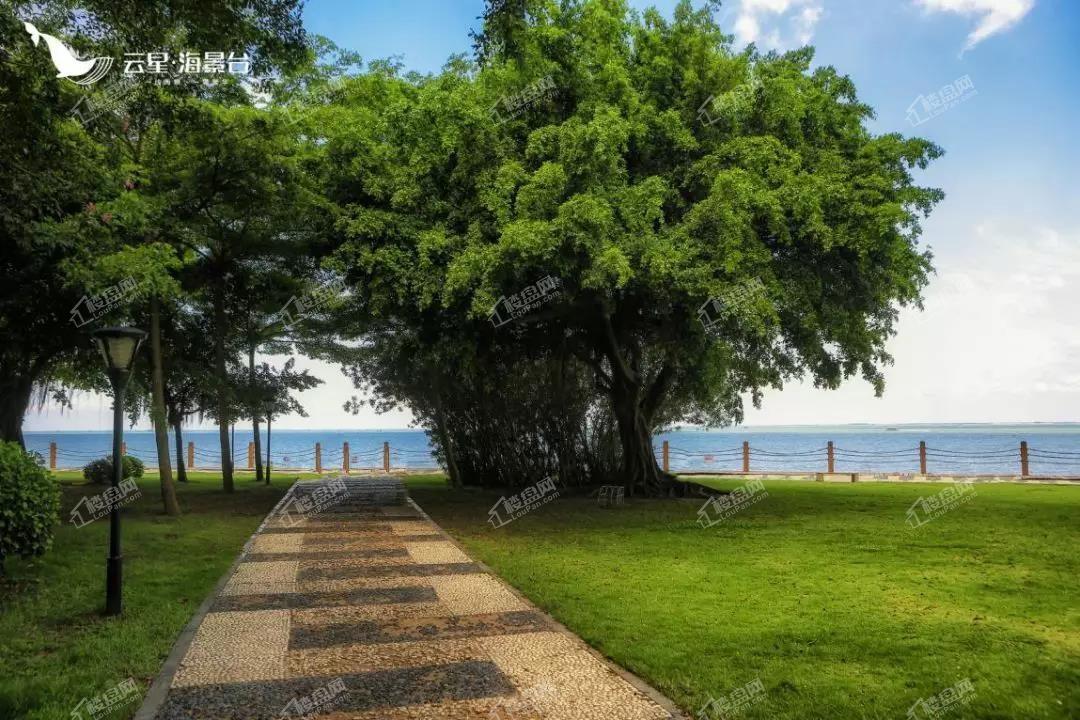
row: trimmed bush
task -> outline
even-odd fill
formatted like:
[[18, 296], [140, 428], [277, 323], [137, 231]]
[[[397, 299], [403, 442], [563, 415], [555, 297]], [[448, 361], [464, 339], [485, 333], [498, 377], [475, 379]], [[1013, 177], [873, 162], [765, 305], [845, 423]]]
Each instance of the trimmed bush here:
[[28, 454], [15, 442], [0, 442], [0, 572], [2, 574], [6, 558], [14, 556], [29, 557], [43, 554], [51, 545], [54, 528], [59, 519], [60, 499], [59, 485], [43, 464], [40, 456]]
[[[88, 463], [83, 469], [84, 478], [91, 483], [100, 484], [111, 484], [113, 476], [113, 466], [111, 458], [101, 458]], [[131, 478], [141, 478], [144, 473], [144, 464], [139, 458], [124, 454], [122, 458], [122, 481]]]

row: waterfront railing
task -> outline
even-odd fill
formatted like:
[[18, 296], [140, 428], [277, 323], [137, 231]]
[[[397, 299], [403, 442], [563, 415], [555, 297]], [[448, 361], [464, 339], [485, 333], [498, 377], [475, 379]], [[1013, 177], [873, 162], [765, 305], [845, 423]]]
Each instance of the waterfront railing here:
[[[947, 449], [930, 446], [924, 441], [915, 446], [880, 450], [845, 448], [830, 441], [823, 446], [794, 450], [780, 450], [754, 446], [747, 440], [737, 445], [713, 449], [678, 447], [665, 440], [655, 448], [658, 461], [665, 471], [677, 474], [696, 475], [732, 474], [822, 476], [816, 479], [838, 479], [857, 474], [934, 476], [938, 475], [1040, 477], [1080, 478], [1080, 451], [1031, 447], [1025, 440], [1014, 446], [974, 450]], [[402, 470], [417, 471], [438, 471], [439, 464], [430, 449], [394, 448], [389, 444], [356, 446], [346, 441], [340, 445], [326, 446], [320, 442], [301, 450], [292, 449], [271, 453], [269, 461], [274, 470], [353, 473]], [[52, 469], [77, 469], [104, 455], [87, 449], [69, 450], [54, 441], [49, 443], [48, 466]], [[197, 447], [194, 441], [187, 443], [183, 459], [185, 467], [192, 470], [217, 470], [222, 466], [219, 448]], [[249, 442], [246, 452], [235, 452], [231, 458], [235, 470], [255, 470], [255, 443]], [[152, 452], [144, 459], [148, 467], [155, 468], [156, 454]]]

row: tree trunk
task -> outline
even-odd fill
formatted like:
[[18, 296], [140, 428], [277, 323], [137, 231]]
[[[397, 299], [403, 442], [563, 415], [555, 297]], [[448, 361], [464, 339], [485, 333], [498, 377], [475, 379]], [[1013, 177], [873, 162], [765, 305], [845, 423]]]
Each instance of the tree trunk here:
[[268, 413], [267, 422], [267, 443], [266, 452], [265, 475], [265, 484], [269, 485], [271, 480], [271, 433], [272, 417]]
[[645, 494], [654, 496], [669, 493], [673, 478], [662, 470], [656, 460], [652, 445], [652, 433], [641, 407], [639, 388], [627, 386], [621, 383], [616, 385], [611, 394], [620, 437], [621, 461], [621, 482], [626, 485], [631, 496], [637, 488]]
[[33, 378], [22, 374], [16, 374], [0, 379], [0, 440], [18, 443], [25, 451], [25, 444], [22, 430], [23, 420], [29, 406], [34, 380]]
[[[256, 482], [261, 482], [263, 479], [263, 466], [261, 454], [261, 450], [260, 427], [258, 409], [253, 405], [251, 410], [253, 429], [253, 436], [255, 460]], [[248, 357], [249, 363], [249, 376], [252, 389], [254, 389], [255, 379], [255, 348], [253, 344], [249, 349]]]
[[255, 479], [257, 483], [263, 481], [264, 469], [261, 454], [260, 421], [257, 415], [253, 415], [252, 420], [254, 441]]
[[602, 316], [603, 347], [611, 368], [608, 389], [619, 431], [621, 454], [621, 483], [627, 487], [629, 495], [633, 496], [635, 489], [641, 489], [646, 495], [655, 496], [674, 493], [679, 490], [673, 476], [663, 471], [657, 462], [652, 446], [652, 422], [672, 379], [672, 371], [670, 365], [664, 368], [646, 391], [642, 388], [643, 379], [640, 363], [640, 349], [629, 339], [620, 337], [610, 314], [604, 312]]
[[219, 385], [218, 392], [218, 404], [217, 408], [223, 489], [231, 493], [234, 489], [232, 456], [229, 432], [229, 419], [232, 413], [228, 397], [228, 380], [226, 364], [225, 339], [227, 334], [224, 289], [219, 280], [214, 295], [214, 317], [215, 369]]
[[463, 483], [450, 436], [446, 426], [445, 417], [440, 398], [437, 402], [436, 411], [436, 429], [439, 435], [440, 443], [445, 453], [447, 465], [447, 469], [452, 488], [461, 488]]
[[175, 444], [177, 463], [177, 480], [182, 483], [188, 483], [187, 473], [183, 450], [182, 425], [182, 421], [181, 417], [178, 413], [175, 417], [173, 424], [175, 432]]
[[154, 295], [151, 299], [151, 334], [152, 374], [152, 403], [151, 416], [153, 421], [162, 499], [165, 513], [171, 516], [180, 516], [180, 510], [175, 493], [172, 476], [168, 442], [168, 427], [164, 396], [164, 377], [160, 322], [160, 301]]

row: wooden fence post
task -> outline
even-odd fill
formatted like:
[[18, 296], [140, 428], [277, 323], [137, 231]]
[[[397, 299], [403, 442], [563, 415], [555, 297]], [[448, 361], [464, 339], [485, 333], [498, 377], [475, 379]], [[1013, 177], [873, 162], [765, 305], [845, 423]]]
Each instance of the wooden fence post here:
[[254, 442], [249, 442], [248, 447], [248, 459], [247, 470], [254, 470], [255, 448]]
[[919, 450], [920, 474], [925, 475], [927, 474], [927, 460], [926, 445], [925, 441], [920, 441]]
[[828, 473], [833, 474], [835, 471], [835, 467], [834, 446], [833, 441], [828, 441], [827, 445], [828, 461]]
[[750, 472], [750, 447], [748, 441], [743, 441], [743, 472]]
[[349, 474], [350, 467], [349, 446], [348, 442], [343, 442], [343, 471], [345, 474]]
[[50, 469], [55, 470], [57, 462], [57, 445], [55, 441], [49, 443], [49, 457]]
[[187, 449], [187, 468], [190, 469], [194, 468], [194, 455], [195, 445], [193, 441], [189, 441]]
[[390, 472], [390, 447], [388, 442], [384, 440], [383, 447], [383, 466], [384, 472]]
[[1028, 446], [1027, 441], [1021, 441], [1020, 447], [1021, 463], [1021, 473], [1022, 477], [1026, 477], [1030, 475], [1029, 468], [1029, 463]]
[[320, 474], [322, 473], [321, 443], [317, 442], [315, 445], [315, 464], [316, 472]]
[[669, 442], [666, 440], [664, 440], [662, 446], [662, 465], [664, 472], [670, 472]]

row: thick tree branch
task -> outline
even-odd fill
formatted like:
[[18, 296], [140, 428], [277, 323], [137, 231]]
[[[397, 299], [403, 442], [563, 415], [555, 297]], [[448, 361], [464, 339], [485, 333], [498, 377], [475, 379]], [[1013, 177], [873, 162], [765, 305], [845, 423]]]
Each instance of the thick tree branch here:
[[675, 366], [666, 361], [648, 389], [642, 404], [642, 413], [647, 423], [651, 426], [659, 408], [675, 380]]
[[626, 362], [621, 352], [609, 311], [601, 310], [601, 322], [605, 344], [604, 349], [611, 363], [613, 370], [618, 372], [620, 381], [629, 384], [636, 384], [637, 380], [636, 375]]

